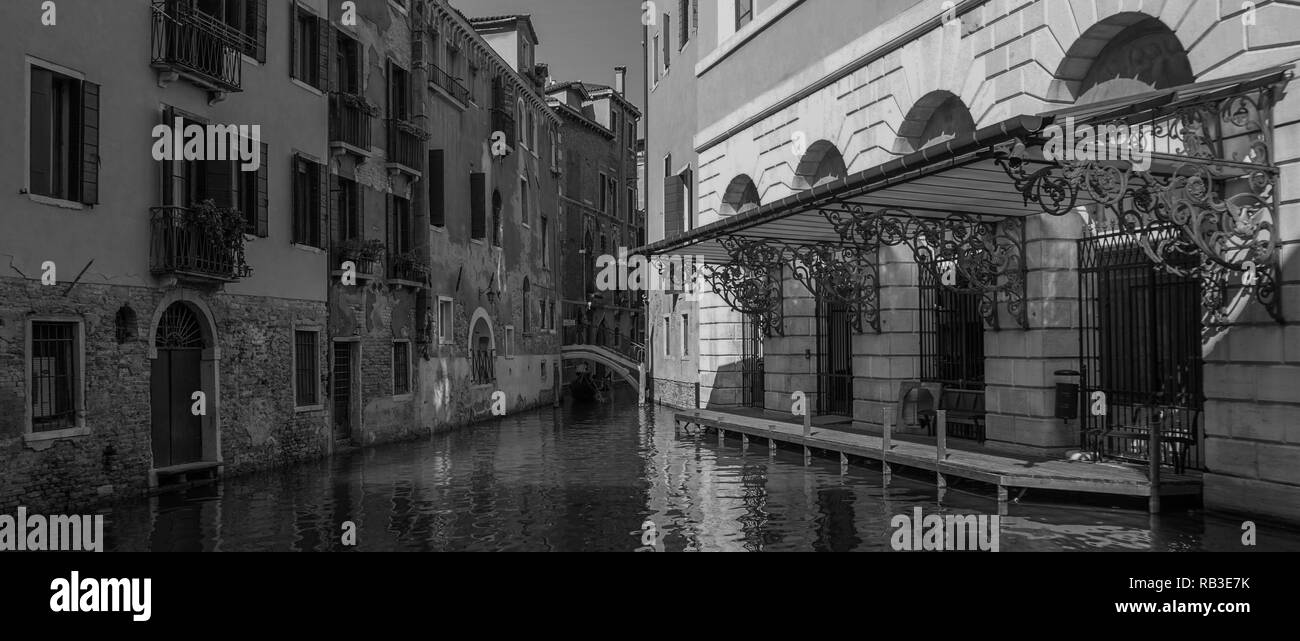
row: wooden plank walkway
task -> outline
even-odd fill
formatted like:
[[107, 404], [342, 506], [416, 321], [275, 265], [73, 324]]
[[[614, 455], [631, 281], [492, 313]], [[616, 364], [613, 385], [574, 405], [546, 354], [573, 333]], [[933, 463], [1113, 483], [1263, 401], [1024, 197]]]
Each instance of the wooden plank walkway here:
[[[1145, 468], [1135, 466], [1024, 458], [1013, 455], [966, 451], [947, 448], [943, 437], [934, 445], [894, 440], [885, 437], [842, 431], [815, 425], [801, 425], [783, 420], [710, 410], [689, 410], [675, 413], [675, 425], [696, 425], [717, 430], [724, 436], [726, 432], [802, 446], [807, 460], [811, 457], [810, 448], [881, 461], [887, 474], [893, 464], [937, 473], [938, 487], [946, 487], [946, 476], [965, 478], [997, 486], [999, 503], [1006, 503], [1009, 488], [1032, 488], [1087, 493], [1148, 497], [1152, 512], [1159, 511], [1159, 496], [1201, 494], [1201, 476], [1195, 473], [1175, 474], [1162, 472], [1155, 493]], [[848, 460], [841, 456], [842, 465]]]

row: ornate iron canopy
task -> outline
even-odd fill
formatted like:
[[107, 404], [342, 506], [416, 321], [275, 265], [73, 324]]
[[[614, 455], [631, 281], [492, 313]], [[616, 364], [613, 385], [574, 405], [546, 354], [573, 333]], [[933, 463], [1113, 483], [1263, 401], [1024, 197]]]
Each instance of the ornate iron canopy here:
[[870, 210], [860, 205], [847, 204], [837, 209], [821, 209], [821, 213], [846, 242], [874, 255], [881, 246], [905, 246], [911, 249], [918, 266], [931, 272], [942, 286], [955, 291], [980, 294], [980, 313], [989, 329], [1000, 329], [997, 310], [999, 299], [1007, 301], [1008, 311], [1022, 328], [1028, 329], [1028, 318], [1025, 304], [1024, 225], [1020, 219], [1006, 218], [996, 220], [960, 213], [934, 218], [922, 218], [908, 210], [892, 207]]
[[1096, 128], [1105, 131], [1144, 129], [1148, 133], [1131, 142], [1131, 152], [1149, 158], [1150, 166], [1141, 171], [1132, 160], [1064, 160], [1045, 158], [1048, 163], [1036, 169], [1029, 150], [1042, 142], [1034, 139], [1010, 142], [998, 147], [996, 160], [1022, 194], [1026, 204], [1035, 204], [1045, 213], [1058, 216], [1074, 213], [1079, 206], [1094, 206], [1094, 227], [1112, 227], [1127, 233], [1162, 271], [1203, 280], [1203, 307], [1212, 321], [1223, 322], [1228, 287], [1238, 283], [1278, 321], [1283, 322], [1279, 285], [1281, 270], [1275, 195], [1279, 170], [1273, 163], [1273, 132], [1272, 113], [1277, 87], [1269, 85], [1229, 95], [1214, 94], [1163, 110], [1105, 122]]

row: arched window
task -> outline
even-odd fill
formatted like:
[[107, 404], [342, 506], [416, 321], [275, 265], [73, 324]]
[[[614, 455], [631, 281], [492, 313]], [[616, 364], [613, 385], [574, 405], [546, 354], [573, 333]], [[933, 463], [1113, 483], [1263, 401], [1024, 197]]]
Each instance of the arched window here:
[[723, 197], [723, 201], [719, 213], [723, 216], [731, 216], [745, 212], [760, 206], [759, 195], [756, 185], [750, 177], [743, 174], [732, 179]]
[[844, 178], [848, 174], [844, 159], [834, 144], [821, 139], [808, 148], [795, 171], [794, 188], [803, 190]]
[[475, 321], [471, 337], [471, 354], [472, 376], [474, 384], [487, 384], [495, 381], [494, 366], [495, 355], [491, 330], [487, 319], [480, 317]]
[[525, 276], [522, 287], [522, 326], [524, 334], [530, 333], [531, 329], [530, 317], [532, 309], [530, 302], [530, 280]]
[[906, 154], [923, 149], [975, 131], [975, 122], [966, 105], [958, 96], [946, 91], [935, 91], [923, 97], [912, 107], [899, 129], [899, 139], [895, 146], [895, 153]]

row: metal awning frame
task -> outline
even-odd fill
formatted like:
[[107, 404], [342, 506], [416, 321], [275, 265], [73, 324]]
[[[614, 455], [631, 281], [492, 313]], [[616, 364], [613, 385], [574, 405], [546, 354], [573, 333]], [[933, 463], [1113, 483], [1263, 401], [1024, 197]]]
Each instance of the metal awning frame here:
[[[714, 241], [729, 260], [717, 260], [717, 250], [702, 274], [733, 309], [755, 317], [768, 335], [782, 334], [781, 281], [784, 265], [810, 291], [853, 308], [854, 330], [880, 330], [879, 248], [902, 245], [947, 289], [981, 294], [981, 314], [990, 328], [998, 329], [998, 301], [1005, 301], [1016, 323], [1027, 330], [1024, 218], [1037, 212], [1063, 217], [1091, 204], [1105, 216], [1085, 231], [1119, 230], [1132, 238], [1161, 270], [1203, 280], [1203, 307], [1211, 319], [1223, 320], [1228, 287], [1234, 279], [1278, 321], [1282, 322], [1276, 191], [1280, 171], [1273, 162], [1273, 106], [1292, 74], [1290, 66], [1058, 111], [1044, 116], [1016, 118], [700, 229], [686, 239], [662, 241], [636, 251], [653, 255]], [[1180, 143], [1178, 153], [1151, 153], [1152, 165], [1141, 171], [1129, 160], [1061, 160], [1044, 158], [1044, 125], [1067, 120], [1099, 127], [1149, 124], [1160, 141]], [[801, 232], [799, 241], [781, 237], [782, 233], [811, 222], [815, 212], [835, 233]], [[983, 185], [992, 172], [1010, 179], [1009, 185]], [[934, 198], [934, 207], [925, 201], [926, 190], [957, 192]], [[1250, 153], [1226, 153], [1227, 139]], [[1014, 215], [1007, 198], [1006, 187], [1017, 192]], [[952, 175], [955, 187], [940, 186], [934, 179]]]

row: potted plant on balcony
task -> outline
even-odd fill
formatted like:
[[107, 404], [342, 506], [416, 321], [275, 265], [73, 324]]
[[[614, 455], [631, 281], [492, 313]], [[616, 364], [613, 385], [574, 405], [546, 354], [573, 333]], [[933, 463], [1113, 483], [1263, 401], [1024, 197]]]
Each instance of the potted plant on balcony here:
[[223, 259], [218, 261], [220, 270], [227, 273], [222, 275], [237, 277], [247, 276], [251, 271], [245, 260], [245, 232], [247, 228], [247, 220], [243, 212], [232, 208], [218, 206], [213, 199], [208, 199], [191, 208], [189, 215], [200, 243], [206, 247], [191, 248], [205, 254], [207, 249]]
[[392, 257], [392, 274], [394, 279], [416, 282], [426, 285], [431, 271], [429, 266], [420, 255], [413, 252], [405, 252]]
[[362, 95], [344, 92], [338, 92], [337, 94], [344, 105], [360, 111], [369, 117], [376, 117], [381, 113], [379, 106], [369, 100], [369, 99]]
[[384, 243], [376, 239], [364, 240], [357, 238], [352, 238], [343, 242], [339, 250], [339, 263], [350, 261], [356, 264], [357, 272], [361, 274], [373, 274], [375, 262], [382, 256], [385, 249]]

